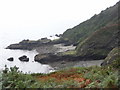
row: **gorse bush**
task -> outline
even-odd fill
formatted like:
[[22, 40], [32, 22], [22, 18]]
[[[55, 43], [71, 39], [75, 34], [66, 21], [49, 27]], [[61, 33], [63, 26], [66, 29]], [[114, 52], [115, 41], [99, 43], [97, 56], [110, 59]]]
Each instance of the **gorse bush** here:
[[11, 66], [10, 71], [6, 66], [4, 71], [3, 69], [3, 78], [2, 76], [3, 80], [3, 88], [30, 88], [31, 87], [31, 83], [32, 85], [35, 81], [35, 80], [32, 76], [28, 74], [24, 74], [18, 70], [19, 69], [15, 66], [16, 67], [12, 67]]

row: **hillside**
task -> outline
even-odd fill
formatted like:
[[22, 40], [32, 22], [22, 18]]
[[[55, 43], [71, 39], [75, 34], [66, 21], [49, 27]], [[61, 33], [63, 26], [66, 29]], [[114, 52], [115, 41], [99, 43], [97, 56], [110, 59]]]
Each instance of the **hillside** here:
[[112, 25], [111, 25], [103, 28], [95, 32], [82, 42], [78, 45], [76, 51], [77, 49], [77, 55], [87, 57], [94, 59], [104, 59], [110, 51], [114, 48], [118, 46], [118, 39], [119, 29], [117, 28], [120, 28], [120, 25], [116, 24]]
[[120, 3], [119, 1], [117, 4], [111, 7], [106, 9], [107, 10], [101, 11], [101, 13], [97, 15], [95, 15], [88, 20], [87, 20], [72, 28], [65, 31], [62, 36], [61, 39], [62, 40], [69, 41], [69, 43], [73, 43], [75, 44], [83, 41], [84, 40], [90, 35], [94, 32], [105, 26], [112, 24], [113, 24], [119, 21], [118, 18], [118, 6]]

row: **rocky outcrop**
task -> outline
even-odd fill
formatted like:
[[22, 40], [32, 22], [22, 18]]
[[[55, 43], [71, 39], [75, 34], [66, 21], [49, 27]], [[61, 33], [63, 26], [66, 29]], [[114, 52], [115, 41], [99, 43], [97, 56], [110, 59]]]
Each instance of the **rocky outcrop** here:
[[46, 38], [42, 38], [42, 39], [36, 41], [30, 40], [24, 40], [16, 44], [12, 44], [7, 47], [6, 49], [16, 49], [27, 50], [31, 50], [42, 45], [50, 44], [51, 40]]
[[61, 34], [55, 34], [56, 37], [61, 37], [63, 35]]
[[41, 38], [41, 39], [34, 41], [36, 40], [24, 40], [16, 44], [12, 44], [5, 48], [8, 49], [14, 49], [27, 50], [32, 50], [37, 48], [38, 47], [47, 47], [52, 46], [56, 44], [63, 44], [67, 46], [71, 45], [72, 44], [67, 42], [69, 41], [61, 40], [57, 39], [59, 40], [55, 40], [51, 41], [50, 39], [45, 38]]
[[[103, 66], [110, 65], [110, 64], [116, 66], [118, 66], [119, 65], [120, 67], [120, 48], [117, 47], [112, 50], [111, 51], [108, 55], [103, 62], [102, 64], [101, 62], [101, 66]], [[115, 64], [116, 65], [114, 65], [114, 64]]]
[[11, 57], [6, 60], [10, 61], [14, 61], [14, 59], [15, 58]]
[[18, 60], [28, 62], [29, 60], [29, 58], [25, 55], [22, 56], [18, 58], [20, 59]]
[[34, 59], [34, 60], [43, 64], [48, 64], [56, 62], [59, 62], [57, 63], [61, 62], [61, 64], [64, 64], [68, 62], [71, 62], [83, 60], [83, 58], [82, 57], [78, 57], [70, 55], [63, 55], [63, 56], [52, 54], [39, 54], [35, 56]]

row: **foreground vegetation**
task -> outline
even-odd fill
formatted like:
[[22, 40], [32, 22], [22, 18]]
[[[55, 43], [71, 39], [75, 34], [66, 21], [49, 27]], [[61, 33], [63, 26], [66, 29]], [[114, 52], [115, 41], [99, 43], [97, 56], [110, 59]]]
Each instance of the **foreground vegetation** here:
[[2, 72], [0, 70], [0, 90], [2, 89], [2, 81], [1, 83], [2, 79]]
[[23, 74], [23, 73], [19, 71], [17, 67], [14, 67], [9, 69], [6, 67], [4, 71], [3, 69], [3, 77], [2, 81], [3, 85], [3, 88], [118, 88], [120, 86], [118, 69], [114, 68], [109, 66], [105, 67], [91, 66], [93, 67], [83, 67], [71, 68], [59, 71], [53, 72], [49, 74], [39, 74], [41, 73], [35, 74]]

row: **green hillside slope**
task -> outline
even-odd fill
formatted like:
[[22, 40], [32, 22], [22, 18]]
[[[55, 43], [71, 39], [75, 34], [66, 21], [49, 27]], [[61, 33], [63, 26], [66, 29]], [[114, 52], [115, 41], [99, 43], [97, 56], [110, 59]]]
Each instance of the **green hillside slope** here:
[[97, 30], [99, 30], [101, 28], [110, 24], [112, 24], [118, 21], [118, 4], [120, 4], [120, 2], [117, 3], [117, 4], [111, 7], [106, 9], [107, 10], [101, 11], [101, 13], [97, 15], [95, 15], [88, 20], [83, 22], [76, 26], [70, 29], [66, 30], [63, 34], [61, 38], [61, 40], [66, 40], [70, 42], [68, 43], [75, 43], [75, 44], [79, 42], [82, 42], [84, 40], [90, 35]]
[[116, 24], [112, 24], [112, 25], [105, 27], [95, 32], [85, 40], [78, 45], [77, 48], [77, 55], [87, 57], [94, 59], [101, 59], [105, 58], [110, 51], [114, 48], [118, 46], [118, 37], [120, 25]]

